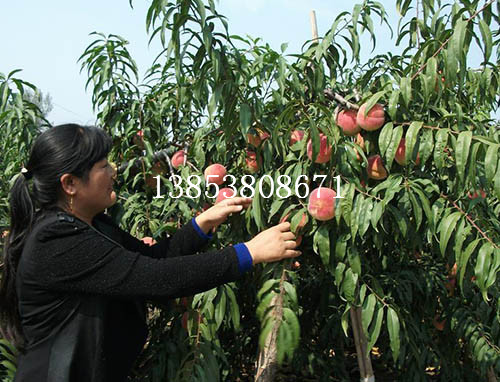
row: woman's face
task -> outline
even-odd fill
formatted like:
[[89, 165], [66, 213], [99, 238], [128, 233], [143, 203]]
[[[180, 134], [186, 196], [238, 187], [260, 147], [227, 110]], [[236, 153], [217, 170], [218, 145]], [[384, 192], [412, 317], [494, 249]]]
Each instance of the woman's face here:
[[75, 206], [78, 204], [77, 208], [86, 214], [97, 214], [116, 203], [116, 194], [113, 189], [114, 179], [116, 173], [110, 164], [107, 159], [102, 159], [94, 164], [89, 173], [89, 178], [87, 183], [79, 182], [78, 189], [74, 199]]

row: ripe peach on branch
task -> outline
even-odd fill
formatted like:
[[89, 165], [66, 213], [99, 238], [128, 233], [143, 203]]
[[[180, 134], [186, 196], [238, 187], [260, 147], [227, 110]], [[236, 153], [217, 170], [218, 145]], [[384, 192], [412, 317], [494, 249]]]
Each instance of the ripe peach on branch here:
[[[330, 159], [332, 150], [332, 146], [328, 144], [327, 136], [322, 133], [319, 134], [320, 142], [319, 152], [314, 162], [317, 163], [327, 163]], [[307, 146], [307, 155], [310, 160], [313, 160], [313, 146], [312, 139], [309, 139]]]
[[388, 175], [387, 171], [384, 166], [382, 160], [382, 158], [378, 154], [372, 156], [368, 158], [367, 173], [369, 178], [377, 180], [381, 180], [386, 179]]
[[259, 164], [257, 159], [257, 155], [254, 151], [248, 150], [246, 152], [246, 160], [245, 158], [246, 167], [247, 171], [252, 174], [258, 172], [259, 170]]
[[358, 111], [356, 120], [358, 125], [363, 129], [367, 131], [374, 131], [380, 129], [384, 125], [385, 121], [385, 115], [383, 106], [380, 104], [375, 104], [371, 109], [366, 112], [367, 105], [365, 102]]
[[304, 137], [305, 134], [304, 131], [300, 130], [293, 130], [290, 137], [289, 141], [289, 145], [291, 146], [297, 142], [301, 141]]
[[308, 205], [308, 211], [312, 217], [317, 220], [324, 221], [331, 220], [335, 215], [335, 211], [336, 193], [333, 189], [322, 187], [320, 187], [315, 189], [310, 193]]
[[339, 112], [337, 116], [336, 122], [339, 127], [341, 127], [345, 135], [349, 136], [353, 136], [359, 133], [361, 129], [357, 122], [357, 111], [353, 109], [344, 109]]
[[[396, 151], [395, 158], [396, 162], [402, 166], [406, 165], [406, 142], [405, 138], [402, 138], [400, 142]], [[418, 165], [420, 164], [420, 158], [418, 152], [417, 155], [415, 163]]]
[[171, 160], [172, 167], [175, 169], [177, 169], [181, 166], [185, 164], [186, 156], [186, 155], [185, 151], [181, 150], [174, 153]]
[[205, 169], [204, 174], [205, 179], [207, 183], [214, 183], [218, 185], [222, 185], [224, 182], [224, 176], [225, 178], [227, 172], [225, 167], [222, 165], [217, 163], [209, 166]]

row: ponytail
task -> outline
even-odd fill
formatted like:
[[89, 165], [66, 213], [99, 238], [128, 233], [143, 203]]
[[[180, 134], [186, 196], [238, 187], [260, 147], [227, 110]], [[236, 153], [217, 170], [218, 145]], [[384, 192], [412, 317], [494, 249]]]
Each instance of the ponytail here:
[[9, 198], [10, 210], [10, 219], [11, 223], [4, 250], [2, 269], [2, 275], [0, 283], [0, 332], [2, 336], [16, 347], [20, 351], [24, 351], [24, 338], [22, 332], [18, 308], [18, 300], [16, 290], [16, 273], [26, 237], [31, 230], [34, 218], [34, 204], [29, 189], [29, 172], [21, 174], [17, 177], [11, 190]]
[[68, 173], [87, 181], [89, 177], [89, 172], [93, 165], [107, 156], [111, 149], [112, 141], [109, 135], [103, 130], [96, 127], [67, 124], [53, 127], [45, 131], [37, 137], [33, 145], [26, 167], [15, 180], [10, 192], [9, 200], [10, 208], [10, 228], [4, 249], [1, 280], [0, 285], [0, 334], [15, 346], [19, 351], [24, 352], [26, 345], [22, 329], [18, 305], [18, 299], [16, 287], [16, 274], [26, 239], [36, 222], [42, 215], [51, 210], [61, 210], [64, 201], [61, 197], [62, 191], [60, 182], [61, 176]]

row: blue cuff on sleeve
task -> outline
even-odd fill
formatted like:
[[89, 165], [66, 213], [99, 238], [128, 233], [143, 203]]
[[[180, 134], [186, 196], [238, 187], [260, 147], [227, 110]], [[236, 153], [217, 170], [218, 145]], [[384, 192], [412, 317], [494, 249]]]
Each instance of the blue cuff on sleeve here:
[[213, 237], [212, 234], [208, 234], [204, 233], [196, 222], [195, 218], [193, 217], [191, 221], [193, 225], [193, 226], [199, 235], [203, 238], [207, 240], [209, 240]]
[[247, 247], [244, 243], [241, 243], [234, 245], [234, 247], [237, 253], [238, 259], [238, 266], [240, 273], [244, 273], [250, 270], [252, 270], [251, 269], [253, 265], [253, 261], [249, 251]]

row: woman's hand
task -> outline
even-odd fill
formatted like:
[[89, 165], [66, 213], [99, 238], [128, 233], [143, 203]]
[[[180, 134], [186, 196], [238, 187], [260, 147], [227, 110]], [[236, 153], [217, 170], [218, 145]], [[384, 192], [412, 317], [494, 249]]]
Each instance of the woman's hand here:
[[295, 250], [297, 244], [295, 240], [295, 235], [290, 230], [290, 222], [284, 222], [270, 228], [260, 233], [248, 242], [245, 243], [252, 257], [254, 265], [263, 262], [272, 262], [287, 258], [296, 257], [300, 255], [302, 251]]
[[208, 233], [210, 230], [215, 231], [216, 228], [225, 221], [230, 214], [240, 212], [251, 204], [253, 198], [238, 197], [234, 197], [223, 200], [211, 207], [199, 215], [195, 219], [197, 224], [204, 233]]

